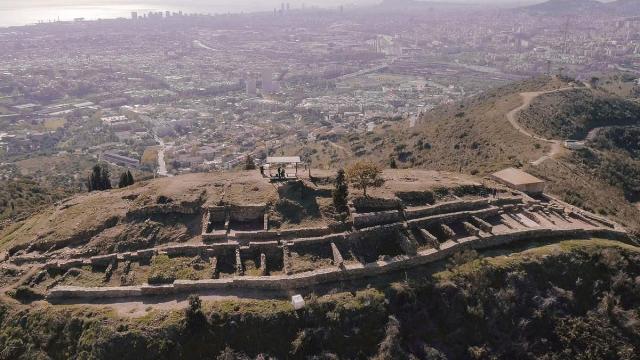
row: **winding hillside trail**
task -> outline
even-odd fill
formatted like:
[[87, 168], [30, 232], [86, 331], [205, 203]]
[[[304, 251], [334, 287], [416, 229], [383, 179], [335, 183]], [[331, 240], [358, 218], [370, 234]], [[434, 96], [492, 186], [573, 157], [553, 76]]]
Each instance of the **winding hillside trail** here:
[[524, 92], [519, 94], [523, 100], [523, 104], [507, 113], [506, 116], [511, 125], [522, 134], [533, 139], [551, 144], [550, 151], [538, 159], [532, 162], [532, 165], [537, 166], [549, 159], [556, 157], [561, 152], [563, 147], [562, 145], [563, 141], [557, 140], [547, 139], [532, 133], [523, 127], [517, 120], [517, 116], [520, 112], [529, 107], [536, 98], [542, 95], [566, 91], [574, 89], [576, 88], [572, 86], [570, 86], [554, 90], [535, 92]]

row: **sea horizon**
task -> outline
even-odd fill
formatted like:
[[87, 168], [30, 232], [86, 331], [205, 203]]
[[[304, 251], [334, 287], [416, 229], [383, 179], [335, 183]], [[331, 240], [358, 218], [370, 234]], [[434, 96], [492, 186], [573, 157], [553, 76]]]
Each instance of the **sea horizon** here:
[[[129, 18], [132, 12], [137, 12], [140, 16], [150, 12], [175, 12], [207, 14], [245, 13], [271, 11], [275, 8], [279, 8], [283, 4], [290, 4], [291, 9], [299, 9], [304, 6], [329, 7], [342, 5], [349, 6], [351, 2], [338, 0], [324, 1], [282, 1], [276, 0], [264, 1], [246, 0], [236, 1], [224, 0], [213, 3], [200, 1], [178, 2], [170, 0], [150, 1], [142, 1], [134, 3], [128, 3], [119, 1], [94, 5], [83, 4], [78, 2], [70, 3], [61, 0], [48, 3], [42, 3], [38, 1], [27, 2], [21, 5], [0, 6], [0, 28], [20, 26], [59, 21], [70, 21], [80, 18], [87, 20]], [[373, 3], [376, 1], [372, 0], [366, 2]]]

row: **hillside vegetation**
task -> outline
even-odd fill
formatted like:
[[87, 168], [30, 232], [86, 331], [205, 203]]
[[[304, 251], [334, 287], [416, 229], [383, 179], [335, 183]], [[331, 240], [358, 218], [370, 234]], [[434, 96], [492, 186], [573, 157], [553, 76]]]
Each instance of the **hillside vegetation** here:
[[636, 160], [640, 160], [640, 128], [633, 128], [614, 127], [602, 129], [597, 134], [591, 142], [592, 146], [600, 150], [612, 150], [628, 156]]
[[50, 204], [65, 197], [72, 193], [59, 189], [51, 188], [40, 184], [29, 177], [19, 177], [15, 179], [0, 181], [0, 221], [19, 218], [26, 216], [42, 206]]
[[[11, 221], [18, 221], [23, 220], [52, 204], [75, 194], [85, 192], [87, 178], [92, 168], [96, 164], [96, 160], [89, 156], [85, 155], [67, 154], [69, 155], [45, 156], [36, 156], [13, 163], [0, 165], [0, 228]], [[117, 176], [128, 169], [119, 166], [108, 165], [111, 173], [113, 185], [117, 185]], [[135, 170], [132, 172], [137, 180], [148, 178], [150, 174]]]
[[626, 199], [624, 190], [616, 185], [606, 173], [594, 173], [594, 169], [586, 167], [582, 159], [577, 158], [574, 163], [569, 161], [574, 158], [575, 154], [568, 158], [564, 158], [557, 161], [547, 161], [538, 166], [526, 166], [525, 170], [547, 182], [546, 192], [556, 196], [568, 203], [613, 219], [637, 233], [640, 228], [640, 210]]
[[137, 319], [120, 318], [106, 311], [72, 307], [16, 307], [0, 304], [0, 359], [173, 359], [177, 358], [240, 359], [264, 358], [375, 359], [636, 359], [640, 348], [640, 248], [604, 240], [564, 241], [507, 256], [480, 257], [474, 252], [459, 253], [446, 265], [447, 270], [433, 273], [417, 270], [404, 275], [405, 281], [388, 286], [351, 293], [338, 293], [320, 298], [308, 297], [306, 309], [297, 312], [285, 301], [221, 302], [201, 305], [196, 301], [185, 311], [156, 311]]
[[546, 138], [583, 140], [591, 129], [598, 127], [620, 125], [640, 125], [640, 108], [639, 104], [611, 94], [605, 91], [583, 88], [543, 95], [534, 100], [533, 105], [520, 113], [519, 122], [533, 132]]
[[361, 135], [354, 134], [337, 138], [334, 142], [321, 144], [311, 143], [298, 149], [298, 153], [310, 159], [314, 164], [328, 166], [341, 166], [355, 159], [368, 159], [390, 167], [390, 160], [395, 159], [398, 167], [416, 167], [484, 175], [511, 166], [521, 166], [544, 155], [549, 145], [543, 142], [533, 140], [514, 129], [504, 115], [522, 103], [519, 93], [550, 90], [566, 87], [568, 82], [555, 78], [539, 78], [516, 83], [494, 89], [460, 103], [441, 106], [428, 113], [413, 128], [409, 128], [407, 121], [392, 125], [378, 127], [375, 131]]

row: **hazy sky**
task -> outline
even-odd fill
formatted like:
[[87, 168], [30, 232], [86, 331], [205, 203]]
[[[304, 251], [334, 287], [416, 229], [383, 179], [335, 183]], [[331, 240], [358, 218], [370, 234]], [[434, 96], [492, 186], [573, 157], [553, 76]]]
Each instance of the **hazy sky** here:
[[[303, 6], [335, 7], [341, 5], [348, 7], [370, 5], [382, 2], [382, 0], [0, 0], [0, 27], [29, 24], [41, 21], [62, 20], [70, 20], [81, 17], [88, 19], [126, 17], [133, 11], [144, 13], [152, 11], [177, 11], [181, 10], [188, 13], [213, 13], [268, 11], [280, 6], [282, 2], [289, 3], [294, 10]], [[457, 3], [490, 4], [509, 6], [516, 6], [542, 2], [547, 0], [433, 0], [434, 2]]]
[[[379, 3], [382, 0], [22, 0], [18, 1], [10, 0], [0, 0], [0, 9], [4, 9], [8, 10], [17, 7], [34, 7], [77, 6], [103, 6], [114, 5], [118, 6], [125, 5], [164, 5], [187, 8], [211, 6], [217, 8], [228, 6], [229, 8], [248, 7], [254, 6], [259, 7], [279, 5], [282, 2], [288, 2], [293, 6], [299, 6], [304, 3], [309, 6], [313, 5], [322, 6], [335, 6], [343, 4], [364, 5]], [[541, 2], [545, 0], [437, 0], [438, 2], [461, 3], [522, 3]]]

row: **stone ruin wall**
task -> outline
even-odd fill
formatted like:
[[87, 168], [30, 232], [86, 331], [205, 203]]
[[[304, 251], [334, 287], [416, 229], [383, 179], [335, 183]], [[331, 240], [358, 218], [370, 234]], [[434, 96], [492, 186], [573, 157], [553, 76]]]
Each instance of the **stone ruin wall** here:
[[[391, 271], [405, 269], [443, 259], [465, 248], [482, 249], [524, 240], [544, 238], [585, 238], [594, 236], [620, 239], [628, 236], [622, 231], [609, 229], [581, 230], [531, 229], [487, 237], [471, 237], [442, 243], [439, 249], [430, 249], [418, 252], [416, 256], [399, 255], [388, 261], [364, 264], [351, 264], [345, 267], [322, 269], [307, 273], [258, 277], [238, 277], [212, 280], [192, 281], [178, 280], [169, 285], [95, 289], [91, 288], [57, 287], [50, 291], [50, 298], [73, 297], [93, 298], [126, 297], [153, 294], [165, 295], [178, 292], [228, 288], [245, 288], [287, 290], [309, 286], [316, 284], [372, 276]], [[515, 197], [499, 199], [464, 200], [434, 205], [422, 208], [407, 208], [407, 217], [427, 215], [431, 217], [414, 219], [403, 222], [402, 203], [399, 199], [358, 199], [360, 208], [391, 208], [395, 210], [359, 214], [355, 214], [353, 224], [358, 230], [335, 234], [332, 227], [292, 229], [275, 231], [232, 232], [230, 238], [258, 241], [248, 242], [249, 247], [239, 251], [245, 254], [265, 253], [282, 255], [282, 245], [289, 246], [294, 250], [298, 247], [312, 249], [317, 246], [330, 245], [332, 249], [341, 244], [351, 244], [373, 238], [384, 238], [411, 229], [419, 229], [435, 223], [449, 223], [475, 216], [481, 219], [497, 215], [502, 211], [522, 207], [522, 198]], [[212, 245], [183, 245], [126, 253], [47, 263], [44, 268], [68, 269], [85, 265], [107, 266], [111, 261], [149, 259], [158, 252], [173, 256], [195, 256], [201, 254], [212, 256], [224, 256], [238, 247], [237, 243], [221, 243]], [[264, 217], [265, 205], [230, 207], [236, 219], [250, 221]], [[227, 212], [225, 207], [215, 207], [207, 209], [217, 219]], [[202, 234], [205, 238], [215, 234]]]
[[207, 220], [212, 223], [224, 223], [226, 220], [226, 216], [227, 212], [225, 206], [210, 206], [212, 207], [208, 207], [207, 211], [208, 215], [208, 219]]
[[489, 199], [480, 199], [482, 200], [464, 201], [453, 201], [420, 208], [411, 208], [404, 210], [408, 219], [412, 219], [436, 215], [446, 213], [477, 210], [478, 209], [489, 206]]
[[401, 200], [396, 198], [387, 199], [385, 198], [377, 198], [371, 197], [367, 198], [363, 197], [360, 197], [353, 199], [352, 204], [355, 209], [359, 212], [363, 212], [365, 210], [381, 211], [392, 210], [396, 210], [401, 209], [403, 204]]
[[230, 217], [230, 221], [245, 222], [263, 221], [266, 210], [266, 204], [244, 205], [237, 205], [232, 204], [229, 205]]
[[180, 214], [183, 215], [194, 215], [200, 213], [202, 210], [202, 201], [196, 201], [194, 202], [185, 202], [179, 203], [159, 204], [151, 205], [135, 209], [129, 210], [126, 215], [127, 218], [136, 218], [147, 217], [155, 215]]
[[332, 230], [328, 227], [309, 227], [307, 228], [283, 229], [263, 231], [265, 230], [247, 231], [232, 231], [229, 235], [229, 239], [246, 240], [252, 239], [255, 240], [271, 240], [278, 239], [283, 240], [288, 239], [317, 237], [331, 234]]
[[176, 280], [173, 284], [160, 286], [150, 286], [146, 285], [130, 287], [98, 288], [58, 287], [51, 290], [48, 299], [75, 298], [105, 298], [134, 297], [148, 295], [167, 295], [192, 291], [203, 291], [217, 289], [231, 289], [236, 288], [266, 290], [278, 290], [282, 291], [305, 288], [319, 284], [370, 277], [423, 265], [444, 259], [464, 249], [474, 249], [478, 250], [526, 240], [543, 239], [582, 238], [601, 237], [615, 239], [627, 239], [627, 233], [608, 229], [582, 230], [578, 229], [566, 230], [542, 229], [531, 229], [522, 231], [485, 238], [469, 238], [461, 239], [457, 242], [449, 241], [443, 244], [440, 250], [432, 249], [419, 252], [417, 256], [398, 256], [388, 261], [381, 261], [364, 265], [349, 265], [344, 270], [334, 269], [323, 269], [312, 272], [288, 276], [282, 275], [267, 277], [238, 277], [216, 280], [202, 280], [198, 281]]
[[357, 214], [352, 214], [353, 225], [357, 228], [363, 228], [373, 226], [380, 224], [384, 224], [402, 221], [403, 218], [401, 212], [398, 210], [391, 210], [389, 211], [384, 211], [371, 213]]

